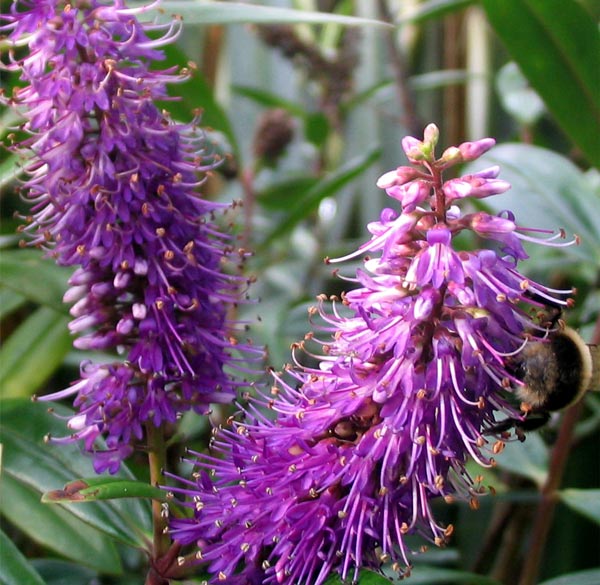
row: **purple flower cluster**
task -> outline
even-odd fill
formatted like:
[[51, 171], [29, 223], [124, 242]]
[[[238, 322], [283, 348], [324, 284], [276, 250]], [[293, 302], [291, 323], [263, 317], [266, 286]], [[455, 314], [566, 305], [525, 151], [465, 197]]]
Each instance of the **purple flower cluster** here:
[[[498, 179], [498, 167], [444, 182], [442, 173], [453, 165], [473, 160], [493, 146], [494, 140], [486, 139], [449, 148], [436, 159], [437, 127], [429, 125], [423, 141], [408, 136], [401, 144], [411, 164], [384, 174], [377, 183], [403, 210], [383, 209], [379, 220], [368, 225], [371, 239], [343, 260], [371, 252], [355, 276], [356, 287], [335, 300], [327, 311], [324, 297], [310, 313], [322, 320], [323, 341], [310, 334], [297, 347], [317, 358], [318, 366], [302, 366], [297, 358], [284, 374], [275, 373], [272, 391], [248, 403], [243, 418], [215, 431], [211, 454], [192, 453], [188, 460], [197, 469], [190, 480], [182, 479], [173, 492], [181, 494], [191, 511], [187, 518], [172, 518], [169, 531], [175, 541], [196, 547], [189, 557], [181, 557], [181, 564], [205, 563], [215, 583], [321, 585], [334, 570], [343, 578], [357, 579], [361, 567], [378, 568], [387, 563], [403, 576], [410, 571], [408, 534], [417, 534], [442, 547], [454, 529], [435, 520], [431, 507], [432, 499], [468, 499], [476, 506], [477, 495], [486, 491], [478, 477], [472, 479], [465, 467], [470, 458], [487, 467], [504, 444], [494, 429], [502, 417], [519, 417], [518, 405], [511, 401], [512, 389], [520, 383], [507, 365], [508, 357], [518, 352], [527, 340], [546, 332], [537, 315], [555, 292], [526, 278], [515, 267], [526, 255], [520, 240], [531, 239], [508, 212], [496, 217], [482, 212], [462, 214], [455, 202], [461, 199], [486, 197], [506, 191], [510, 184]], [[490, 248], [458, 252], [452, 240], [467, 230], [492, 241]], [[318, 357], [309, 347], [316, 344], [322, 348]]]
[[[234, 381], [246, 349], [254, 360], [261, 351], [236, 342], [232, 336], [237, 323], [227, 315], [227, 307], [243, 298], [247, 283], [224, 265], [242, 262], [247, 252], [235, 249], [231, 237], [220, 232], [213, 219], [215, 212], [230, 207], [202, 199], [198, 192], [206, 174], [216, 163], [195, 120], [189, 125], [176, 124], [154, 103], [168, 98], [166, 84], [186, 80], [187, 71], [150, 69], [151, 64], [164, 58], [161, 48], [179, 35], [180, 23], [177, 19], [167, 25], [141, 24], [136, 18], [159, 3], [129, 10], [121, 0], [17, 0], [2, 17], [7, 40], [14, 48], [5, 67], [19, 73], [24, 85], [2, 100], [23, 114], [26, 139], [12, 147], [23, 156], [28, 179], [21, 187], [22, 196], [32, 206], [24, 228], [32, 244], [47, 251], [61, 265], [77, 266], [64, 301], [73, 303], [70, 330], [77, 335], [76, 348], [118, 352], [112, 363], [82, 363], [80, 380], [65, 390], [39, 398], [53, 401], [74, 395], [78, 414], [68, 421], [73, 435], [56, 441], [84, 440], [85, 448], [94, 453], [95, 470], [115, 472], [143, 435], [145, 426], [172, 423], [181, 411], [207, 412], [209, 403], [231, 401], [241, 380]], [[101, 436], [107, 441], [102, 448], [95, 439]]]

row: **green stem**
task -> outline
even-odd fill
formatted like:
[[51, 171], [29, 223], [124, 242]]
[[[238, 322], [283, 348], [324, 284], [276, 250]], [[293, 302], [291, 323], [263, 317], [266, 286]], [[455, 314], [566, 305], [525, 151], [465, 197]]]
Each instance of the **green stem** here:
[[[151, 422], [146, 425], [150, 479], [152, 485], [157, 486], [164, 482], [163, 473], [166, 462], [166, 446], [163, 427], [156, 428]], [[167, 524], [167, 519], [163, 514], [162, 505], [160, 501], [156, 500], [152, 500], [153, 534], [153, 560], [157, 560], [164, 556], [169, 549], [170, 540], [165, 531]]]

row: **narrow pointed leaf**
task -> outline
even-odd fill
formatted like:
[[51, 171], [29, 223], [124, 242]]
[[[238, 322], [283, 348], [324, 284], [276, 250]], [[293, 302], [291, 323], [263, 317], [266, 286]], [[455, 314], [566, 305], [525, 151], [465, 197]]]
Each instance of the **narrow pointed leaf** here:
[[234, 86], [233, 91], [239, 95], [246, 97], [259, 104], [271, 108], [280, 108], [284, 109], [293, 115], [300, 117], [305, 117], [307, 114], [306, 110], [300, 105], [296, 103], [278, 96], [270, 92], [252, 87], [242, 86]]
[[63, 362], [66, 355], [72, 348], [72, 338], [68, 329], [69, 318], [51, 308], [41, 307], [20, 324], [5, 342], [0, 350], [0, 397], [30, 397], [39, 390], [42, 385], [56, 370]]
[[25, 304], [26, 300], [23, 296], [16, 292], [5, 288], [0, 288], [0, 319], [4, 319], [14, 311]]
[[18, 549], [3, 531], [0, 531], [0, 583], [3, 585], [45, 585], [44, 581]]
[[[44, 579], [45, 585], [92, 585], [99, 582], [98, 576], [98, 572], [76, 564], [71, 562], [52, 558], [38, 558], [31, 561], [32, 565]], [[122, 578], [119, 581], [119, 585], [127, 585], [128, 581]]]
[[17, 480], [8, 474], [4, 474], [2, 480], [3, 495], [0, 501], [0, 511], [5, 517], [37, 543], [82, 565], [110, 574], [120, 574], [122, 570], [120, 560], [113, 543], [109, 538], [93, 528], [83, 523], [61, 507], [44, 505], [40, 501], [39, 492]]
[[20, 249], [18, 250], [3, 250], [0, 256], [0, 268], [2, 275], [1, 287], [11, 290], [38, 304], [52, 308], [64, 314], [68, 314], [68, 307], [62, 302], [62, 298], [67, 288], [67, 281], [73, 269], [58, 266], [50, 259], [44, 258], [38, 250]]
[[532, 86], [536, 90], [563, 130], [582, 151], [592, 165], [600, 166], [600, 82], [600, 36], [595, 19], [575, 0], [483, 0], [483, 5], [491, 24]]
[[165, 491], [144, 482], [111, 477], [100, 476], [75, 480], [65, 485], [63, 489], [50, 491], [43, 494], [41, 502], [48, 503], [78, 503], [127, 498], [149, 498], [163, 501], [167, 499]]
[[[75, 444], [62, 445], [45, 444], [43, 438], [48, 432], [57, 436], [68, 434], [64, 421], [48, 413], [46, 405], [25, 400], [11, 399], [1, 401], [2, 423], [0, 430], [0, 442], [4, 443], [3, 474], [11, 477], [35, 491], [40, 499], [43, 493], [63, 486], [77, 477], [92, 477], [94, 473], [91, 458], [83, 455], [79, 446]], [[82, 506], [60, 503], [66, 512], [75, 517], [77, 522], [84, 522], [133, 547], [142, 548], [147, 544], [146, 535], [150, 530], [149, 504], [136, 499], [97, 502]], [[123, 466], [117, 477], [133, 481], [132, 474]], [[56, 404], [55, 412], [65, 418], [71, 411]]]
[[384, 22], [372, 19], [347, 16], [322, 12], [307, 11], [238, 2], [225, 2], [205, 0], [167, 0], [161, 4], [161, 9], [168, 15], [175, 13], [183, 17], [186, 23], [209, 25], [214, 24], [220, 25], [239, 24], [269, 24], [282, 23], [295, 24], [299, 23], [320, 24], [335, 23], [350, 26], [391, 26]]
[[357, 177], [374, 163], [380, 157], [380, 148], [373, 148], [364, 155], [353, 159], [317, 184], [293, 205], [287, 217], [280, 222], [267, 238], [263, 245], [267, 245], [283, 234], [290, 232], [309, 212], [315, 210], [323, 199], [333, 195]]
[[314, 187], [318, 181], [317, 177], [303, 176], [291, 178], [271, 185], [257, 193], [257, 199], [261, 205], [269, 209], [278, 210], [286, 210], [300, 197]]

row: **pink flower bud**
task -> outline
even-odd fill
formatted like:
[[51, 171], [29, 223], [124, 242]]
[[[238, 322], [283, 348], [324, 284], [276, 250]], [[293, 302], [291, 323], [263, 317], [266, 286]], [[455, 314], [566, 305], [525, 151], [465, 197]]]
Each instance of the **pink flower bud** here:
[[460, 144], [458, 148], [461, 152], [463, 161], [467, 162], [476, 159], [486, 152], [495, 145], [495, 140], [491, 138], [485, 138], [480, 140], [472, 142], [467, 142]]

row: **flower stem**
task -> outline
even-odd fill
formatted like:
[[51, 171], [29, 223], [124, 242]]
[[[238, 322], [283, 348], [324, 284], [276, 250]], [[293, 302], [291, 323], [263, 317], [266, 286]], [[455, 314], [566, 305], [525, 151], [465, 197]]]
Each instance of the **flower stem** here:
[[[166, 446], [163, 426], [157, 428], [151, 423], [147, 423], [146, 426], [148, 450], [148, 455], [150, 475], [150, 483], [155, 486], [164, 483], [163, 476], [163, 472], [166, 462]], [[169, 538], [165, 531], [167, 520], [162, 511], [162, 506], [160, 500], [152, 500], [153, 534], [153, 551], [152, 556], [153, 560], [159, 559], [169, 550]]]

